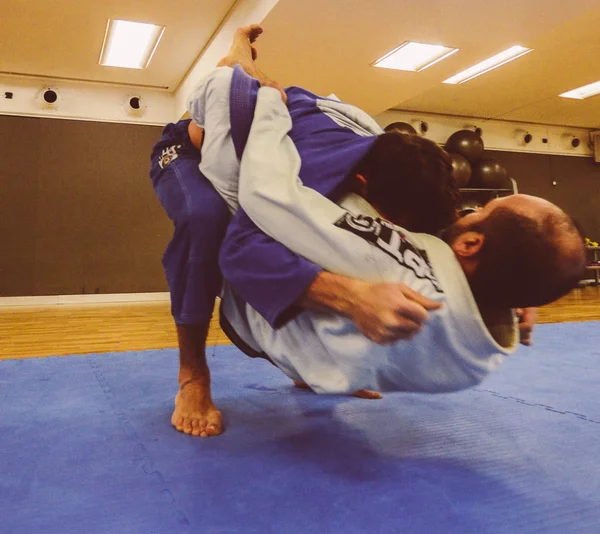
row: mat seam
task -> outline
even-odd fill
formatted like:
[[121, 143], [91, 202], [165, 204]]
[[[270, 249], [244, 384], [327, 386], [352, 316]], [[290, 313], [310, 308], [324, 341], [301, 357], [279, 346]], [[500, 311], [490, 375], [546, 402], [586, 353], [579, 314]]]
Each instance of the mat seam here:
[[588, 422], [595, 424], [600, 424], [600, 421], [595, 420], [588, 417], [584, 414], [567, 410], [563, 411], [548, 405], [537, 403], [532, 403], [520, 398], [511, 396], [502, 395], [494, 391], [480, 388], [474, 388], [474, 391], [485, 393], [487, 393], [495, 397], [505, 400], [510, 400], [523, 405], [542, 408], [547, 411], [563, 415], [574, 416], [579, 419]]
[[107, 380], [102, 372], [98, 363], [89, 358], [87, 362], [91, 369], [104, 395], [116, 416], [122, 428], [123, 433], [134, 442], [133, 452], [134, 454], [134, 462], [140, 464], [142, 470], [147, 477], [159, 481], [159, 486], [163, 486], [159, 493], [165, 497], [165, 501], [170, 505], [177, 521], [191, 527], [189, 519], [183, 511], [176, 506], [176, 499], [173, 493], [168, 487], [162, 474], [159, 470], [155, 468], [152, 458], [143, 443], [127, 416], [123, 411], [117, 409], [114, 402], [115, 396], [111, 389]]

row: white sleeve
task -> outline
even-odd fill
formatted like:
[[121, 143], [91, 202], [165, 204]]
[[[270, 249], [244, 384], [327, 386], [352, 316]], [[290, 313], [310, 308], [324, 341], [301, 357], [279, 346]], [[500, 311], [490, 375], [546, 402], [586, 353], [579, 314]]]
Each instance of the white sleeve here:
[[364, 264], [369, 248], [363, 240], [334, 224], [348, 212], [317, 192], [304, 186], [298, 176], [301, 160], [294, 144], [287, 134], [292, 126], [291, 118], [278, 90], [267, 87], [259, 89], [254, 118], [240, 168], [239, 201], [250, 217], [261, 230], [293, 251], [334, 273], [365, 278]]
[[188, 100], [188, 104], [187, 108], [194, 122], [201, 127], [206, 127], [207, 120], [217, 119], [217, 112], [221, 118], [226, 113], [227, 118], [229, 118], [229, 108], [225, 108], [223, 104], [229, 102], [229, 90], [232, 71], [231, 67], [217, 67], [208, 73], [199, 83], [194, 89]]
[[202, 172], [228, 204], [230, 210], [233, 214], [237, 209], [239, 163], [231, 135], [230, 106], [230, 91], [233, 69], [229, 67], [219, 67], [210, 72], [193, 91], [188, 103], [188, 110], [194, 122], [204, 128], [204, 138], [201, 151], [202, 157], [199, 167]]

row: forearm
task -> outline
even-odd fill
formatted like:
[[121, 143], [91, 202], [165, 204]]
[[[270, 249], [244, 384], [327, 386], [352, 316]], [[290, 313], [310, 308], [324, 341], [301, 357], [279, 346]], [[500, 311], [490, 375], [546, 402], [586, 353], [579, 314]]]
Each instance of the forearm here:
[[356, 306], [357, 296], [364, 287], [368, 284], [360, 280], [354, 279], [324, 271], [322, 271], [317, 276], [307, 290], [298, 300], [296, 304], [300, 307], [305, 309], [317, 311], [327, 311], [350, 317], [352, 309]]
[[237, 294], [268, 321], [274, 328], [278, 328], [294, 317], [301, 310], [298, 304], [300, 297], [305, 293], [322, 270], [321, 268], [294, 253], [259, 230], [241, 208], [233, 218], [221, 245], [219, 263], [223, 277]]
[[296, 303], [297, 307], [310, 310], [330, 312], [350, 318], [356, 326], [366, 337], [379, 344], [389, 344], [401, 339], [409, 339], [420, 331], [423, 323], [428, 317], [428, 310], [438, 309], [440, 304], [429, 300], [402, 284], [382, 283], [369, 283], [323, 271], [317, 275], [307, 290]]

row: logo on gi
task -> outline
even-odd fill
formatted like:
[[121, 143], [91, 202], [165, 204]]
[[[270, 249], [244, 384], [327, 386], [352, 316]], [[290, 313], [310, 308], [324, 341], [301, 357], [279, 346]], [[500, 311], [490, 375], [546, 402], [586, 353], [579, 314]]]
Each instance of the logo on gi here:
[[444, 293], [430, 265], [426, 251], [417, 248], [392, 224], [382, 219], [359, 215], [355, 216], [349, 212], [336, 221], [335, 226], [347, 230], [371, 243], [387, 254], [396, 259], [400, 264], [413, 271], [418, 278], [429, 280], [438, 293]]
[[162, 169], [173, 161], [178, 158], [177, 149], [181, 148], [181, 145], [175, 145], [164, 148], [162, 152], [158, 163], [161, 169]]

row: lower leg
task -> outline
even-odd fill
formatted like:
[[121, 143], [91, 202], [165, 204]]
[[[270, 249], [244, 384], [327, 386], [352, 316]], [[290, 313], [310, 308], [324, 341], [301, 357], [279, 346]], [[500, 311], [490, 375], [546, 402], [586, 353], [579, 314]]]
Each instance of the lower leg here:
[[178, 379], [180, 388], [175, 400], [175, 408], [171, 420], [174, 427], [179, 431], [196, 436], [205, 437], [219, 435], [222, 431], [222, 419], [221, 414], [214, 406], [211, 395], [211, 386], [210, 373], [206, 359], [205, 346], [209, 323], [193, 325], [176, 325], [180, 352], [180, 366]]

